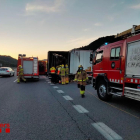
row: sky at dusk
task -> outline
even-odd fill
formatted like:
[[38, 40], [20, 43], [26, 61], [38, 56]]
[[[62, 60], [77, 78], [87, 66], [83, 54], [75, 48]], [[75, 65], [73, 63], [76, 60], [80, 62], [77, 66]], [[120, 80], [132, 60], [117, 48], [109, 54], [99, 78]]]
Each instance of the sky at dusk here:
[[37, 56], [41, 59], [47, 59], [47, 52], [51, 50], [64, 51], [68, 51], [72, 49], [87, 45], [100, 37], [111, 35], [115, 35], [119, 33], [132, 27], [132, 25], [140, 25], [140, 0], [0, 0], [0, 55], [9, 55], [17, 59], [18, 54], [26, 54], [26, 56]]

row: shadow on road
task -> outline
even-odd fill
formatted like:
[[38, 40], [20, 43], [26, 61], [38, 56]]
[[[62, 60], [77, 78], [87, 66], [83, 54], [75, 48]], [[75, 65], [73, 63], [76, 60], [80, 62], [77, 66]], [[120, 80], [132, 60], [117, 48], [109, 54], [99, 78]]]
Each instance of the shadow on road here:
[[110, 104], [115, 105], [113, 106], [118, 106], [122, 108], [124, 108], [130, 110], [137, 111], [135, 112], [139, 113], [139, 117], [140, 115], [140, 101], [138, 101], [131, 99], [123, 97], [113, 97], [111, 101], [110, 100]]

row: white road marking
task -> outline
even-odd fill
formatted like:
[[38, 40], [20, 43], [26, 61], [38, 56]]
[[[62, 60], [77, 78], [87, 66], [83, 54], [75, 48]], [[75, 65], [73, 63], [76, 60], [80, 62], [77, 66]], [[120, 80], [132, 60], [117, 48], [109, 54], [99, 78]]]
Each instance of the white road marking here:
[[89, 111], [85, 109], [85, 108], [80, 105], [73, 105], [74, 108], [80, 113], [88, 113]]
[[53, 86], [53, 88], [59, 88], [57, 86]]
[[56, 85], [54, 84], [49, 84], [52, 85]]
[[74, 100], [69, 96], [62, 96], [67, 100]]
[[52, 83], [50, 82], [49, 82], [47, 83]]
[[103, 138], [106, 138], [108, 140], [122, 140], [124, 139], [120, 136], [106, 125], [104, 123], [100, 122], [96, 123], [92, 123], [92, 126], [100, 133], [105, 137]]
[[17, 79], [13, 82], [15, 82], [19, 79]]
[[57, 90], [58, 93], [65, 93], [61, 90]]

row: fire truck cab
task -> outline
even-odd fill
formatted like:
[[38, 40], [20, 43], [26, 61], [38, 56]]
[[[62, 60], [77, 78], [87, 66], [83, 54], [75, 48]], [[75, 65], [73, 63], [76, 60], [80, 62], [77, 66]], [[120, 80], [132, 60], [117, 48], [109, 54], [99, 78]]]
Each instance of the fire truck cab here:
[[132, 27], [131, 36], [129, 31], [125, 32], [120, 35], [123, 39], [119, 41], [109, 44], [102, 46], [98, 49], [96, 51], [95, 56], [93, 60], [93, 86], [97, 91], [98, 97], [102, 100], [107, 101], [111, 99], [112, 95], [123, 96], [136, 100], [140, 101], [140, 33], [140, 26], [138, 26], [138, 29], [136, 33], [135, 26], [133, 29]]

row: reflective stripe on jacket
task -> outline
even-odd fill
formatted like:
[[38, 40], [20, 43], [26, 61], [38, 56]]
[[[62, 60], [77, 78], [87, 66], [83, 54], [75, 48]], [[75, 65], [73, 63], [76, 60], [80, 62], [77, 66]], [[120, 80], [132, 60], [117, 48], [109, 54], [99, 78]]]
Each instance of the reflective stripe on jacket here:
[[65, 68], [61, 68], [61, 71], [60, 69], [61, 74], [59, 75], [64, 76], [65, 76], [65, 72], [66, 72]]
[[52, 68], [50, 68], [51, 75], [52, 74], [54, 74], [56, 70], [53, 66]]
[[76, 73], [75, 77], [75, 81], [83, 82], [87, 80], [88, 80], [88, 78], [87, 74], [85, 70], [83, 70], [81, 71]]
[[57, 72], [58, 76], [60, 73], [61, 67], [59, 67]]
[[66, 68], [66, 75], [70, 74], [69, 73], [69, 68]]
[[58, 76], [60, 73], [59, 69], [57, 72]]
[[20, 68], [19, 73], [19, 75], [23, 75], [23, 68]]

